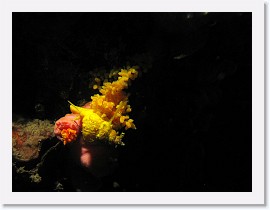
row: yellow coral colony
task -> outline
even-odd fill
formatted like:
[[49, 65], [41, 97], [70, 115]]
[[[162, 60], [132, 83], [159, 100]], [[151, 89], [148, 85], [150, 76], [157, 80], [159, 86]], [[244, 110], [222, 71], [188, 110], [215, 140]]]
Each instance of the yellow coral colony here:
[[124, 135], [123, 132], [119, 134], [118, 130], [124, 127], [126, 130], [130, 128], [136, 129], [132, 119], [130, 119], [127, 113], [131, 112], [131, 108], [128, 104], [128, 95], [122, 90], [128, 88], [129, 82], [137, 77], [138, 73], [134, 68], [127, 69], [129, 70], [123, 69], [118, 73], [119, 76], [117, 80], [112, 82], [104, 82], [102, 87], [99, 90], [101, 94], [96, 94], [91, 97], [92, 101], [89, 108], [78, 107], [72, 104], [70, 105], [70, 109], [72, 113], [76, 114], [80, 114], [82, 121], [82, 135], [84, 140], [92, 142], [96, 140], [103, 140], [123, 145], [122, 139]]

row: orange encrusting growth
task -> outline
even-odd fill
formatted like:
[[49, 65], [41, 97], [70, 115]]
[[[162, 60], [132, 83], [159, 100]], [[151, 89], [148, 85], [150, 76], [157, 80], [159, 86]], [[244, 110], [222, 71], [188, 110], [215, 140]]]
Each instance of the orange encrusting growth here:
[[61, 131], [62, 139], [64, 146], [68, 141], [68, 143], [73, 141], [76, 140], [77, 136], [77, 132], [75, 130], [68, 128], [69, 129], [64, 129]]

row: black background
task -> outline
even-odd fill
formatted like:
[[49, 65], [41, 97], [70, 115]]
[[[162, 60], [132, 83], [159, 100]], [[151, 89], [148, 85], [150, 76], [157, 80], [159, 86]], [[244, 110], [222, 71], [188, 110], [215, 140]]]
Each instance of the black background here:
[[[132, 109], [131, 118], [135, 120], [137, 130], [127, 131], [124, 140], [126, 146], [119, 148], [119, 167], [113, 175], [102, 179], [103, 186], [99, 191], [113, 191], [111, 183], [115, 181], [120, 184], [116, 191], [203, 191], [228, 192], [252, 191], [252, 167], [251, 163], [252, 151], [252, 90], [252, 84], [251, 13], [74, 13], [13, 13], [13, 50], [12, 105], [13, 113], [30, 119], [34, 118], [56, 120], [69, 112], [68, 99], [75, 103], [83, 99], [89, 100], [94, 91], [89, 88], [89, 73], [95, 69], [105, 69], [120, 68], [129, 65], [139, 65], [144, 73], [134, 81], [128, 90]], [[64, 185], [64, 191], [75, 191], [75, 187], [66, 175], [65, 150], [63, 146], [45, 165], [42, 173], [45, 178], [39, 185], [31, 183], [24, 177], [14, 174], [13, 191], [53, 191], [55, 181], [60, 180]], [[80, 168], [80, 180], [87, 180], [90, 176]], [[81, 191], [92, 191], [90, 187], [83, 187]]]

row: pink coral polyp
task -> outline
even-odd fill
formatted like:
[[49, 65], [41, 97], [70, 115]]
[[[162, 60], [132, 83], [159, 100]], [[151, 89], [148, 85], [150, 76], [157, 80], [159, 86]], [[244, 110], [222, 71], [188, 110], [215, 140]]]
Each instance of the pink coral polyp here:
[[81, 130], [81, 125], [82, 125], [81, 121], [80, 116], [79, 114], [66, 114], [65, 116], [56, 121], [54, 129], [54, 132], [57, 138], [63, 141], [64, 144], [68, 143], [66, 142], [71, 142], [77, 139], [78, 136]]

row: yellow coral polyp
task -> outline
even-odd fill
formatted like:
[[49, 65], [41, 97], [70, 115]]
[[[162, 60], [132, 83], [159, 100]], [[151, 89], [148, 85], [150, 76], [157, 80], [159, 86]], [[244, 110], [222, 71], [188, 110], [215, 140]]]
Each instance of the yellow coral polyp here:
[[[91, 142], [97, 140], [103, 140], [123, 145], [122, 140], [124, 134], [123, 132], [119, 134], [118, 130], [122, 128], [129, 129], [129, 128], [136, 129], [135, 125], [132, 119], [130, 119], [127, 113], [131, 112], [131, 108], [128, 104], [128, 96], [123, 90], [129, 86], [129, 81], [134, 79], [138, 76], [138, 72], [133, 68], [127, 69], [129, 70], [123, 69], [118, 73], [119, 76], [117, 80], [112, 82], [104, 81], [103, 84], [99, 90], [100, 94], [96, 94], [90, 98], [93, 100], [91, 101], [90, 108], [84, 108], [76, 106], [72, 104], [70, 105], [70, 109], [72, 113], [76, 114], [80, 114], [82, 121], [82, 135], [84, 140]], [[98, 83], [101, 82], [97, 79], [94, 80]]]
[[95, 84], [94, 86], [93, 84], [93, 89], [98, 89], [99, 86]]

